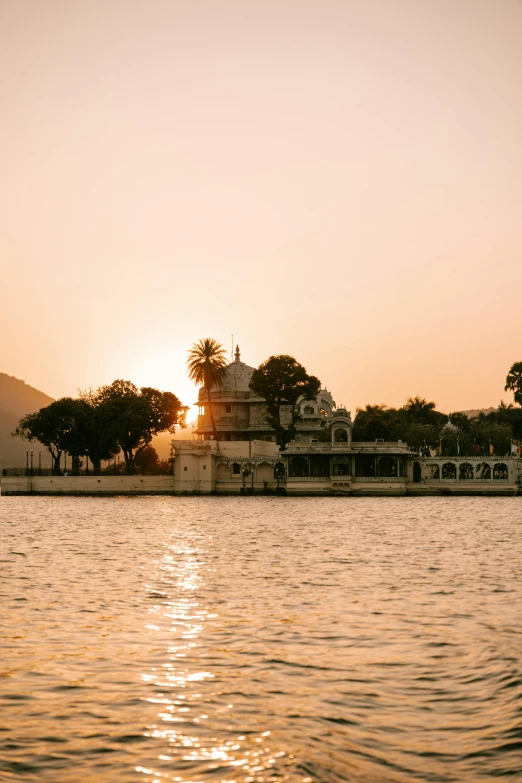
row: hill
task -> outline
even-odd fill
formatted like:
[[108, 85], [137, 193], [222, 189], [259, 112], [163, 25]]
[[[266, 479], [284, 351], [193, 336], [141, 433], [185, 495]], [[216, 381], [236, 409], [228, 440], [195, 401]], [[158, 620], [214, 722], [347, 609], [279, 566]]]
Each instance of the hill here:
[[489, 407], [491, 408], [475, 409], [460, 411], [464, 414], [470, 419], [477, 417], [479, 414], [483, 413], [486, 415], [493, 413], [497, 411], [497, 407]]
[[47, 451], [38, 443], [30, 444], [20, 439], [10, 437], [21, 418], [27, 414], [32, 413], [49, 404], [53, 401], [51, 397], [25, 383], [24, 381], [4, 373], [0, 373], [0, 469], [5, 467], [24, 466], [26, 461], [26, 452], [28, 448], [33, 450], [36, 456], [34, 464], [37, 465], [38, 451], [42, 450], [42, 465], [50, 466], [50, 459]]

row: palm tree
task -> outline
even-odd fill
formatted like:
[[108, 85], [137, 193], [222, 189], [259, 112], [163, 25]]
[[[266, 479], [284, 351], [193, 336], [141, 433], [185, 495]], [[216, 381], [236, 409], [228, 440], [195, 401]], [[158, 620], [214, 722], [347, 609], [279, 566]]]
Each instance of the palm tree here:
[[225, 379], [225, 368], [227, 367], [226, 352], [222, 345], [212, 338], [205, 338], [194, 344], [189, 351], [187, 362], [188, 376], [196, 385], [204, 388], [207, 393], [209, 413], [211, 420], [214, 439], [217, 440], [217, 432], [214, 417], [211, 393], [211, 389], [222, 386]]
[[522, 362], [515, 362], [510, 369], [506, 379], [505, 391], [510, 390], [514, 392], [514, 401], [522, 406]]
[[409, 397], [404, 407], [404, 409], [410, 416], [413, 422], [422, 421], [429, 423], [431, 418], [430, 415], [436, 407], [435, 402], [429, 402], [424, 398], [422, 398], [417, 395], [413, 398]]

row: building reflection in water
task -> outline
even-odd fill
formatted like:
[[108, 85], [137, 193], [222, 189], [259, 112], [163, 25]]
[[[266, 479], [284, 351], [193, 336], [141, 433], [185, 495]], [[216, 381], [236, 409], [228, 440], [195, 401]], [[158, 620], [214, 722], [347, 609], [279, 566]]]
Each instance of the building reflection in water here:
[[[176, 533], [177, 543], [166, 542], [164, 554], [158, 563], [155, 575], [146, 588], [150, 602], [148, 630], [159, 633], [167, 627], [171, 641], [166, 652], [166, 662], [142, 674], [142, 680], [154, 689], [154, 693], [145, 699], [158, 707], [158, 722], [150, 726], [144, 735], [165, 744], [154, 766], [135, 766], [136, 772], [143, 773], [153, 783], [168, 780], [186, 783], [199, 783], [206, 779], [227, 783], [267, 783], [290, 780], [282, 767], [292, 764], [292, 756], [280, 750], [274, 751], [268, 746], [270, 731], [253, 733], [234, 731], [240, 720], [233, 717], [234, 705], [220, 698], [219, 686], [203, 691], [216, 676], [205, 667], [200, 668], [197, 663], [215, 655], [215, 651], [205, 645], [202, 637], [208, 620], [219, 616], [201, 603], [198, 592], [203, 583], [202, 568], [205, 564], [205, 553], [196, 536], [189, 542], [180, 541], [187, 533]], [[311, 778], [299, 776], [291, 779], [307, 782]]]

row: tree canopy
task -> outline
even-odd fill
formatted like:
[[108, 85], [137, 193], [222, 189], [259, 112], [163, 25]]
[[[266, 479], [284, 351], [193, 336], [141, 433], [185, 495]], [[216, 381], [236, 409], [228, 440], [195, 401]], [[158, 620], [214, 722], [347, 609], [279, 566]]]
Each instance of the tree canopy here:
[[99, 409], [99, 419], [109, 436], [116, 442], [123, 453], [127, 472], [134, 472], [135, 457], [150, 444], [153, 436], [163, 432], [174, 432], [177, 425], [185, 428], [188, 406], [183, 406], [178, 398], [171, 392], [163, 392], [150, 387], [137, 388], [132, 382], [119, 379], [110, 385], [99, 388], [94, 396]]
[[[287, 355], [271, 356], [253, 372], [249, 386], [254, 393], [265, 399], [268, 411], [267, 420], [275, 430], [277, 443], [282, 450], [295, 436], [296, 429], [295, 425], [301, 419], [297, 405], [299, 399], [314, 400], [319, 392], [321, 385], [320, 380], [315, 376], [309, 375], [304, 367], [292, 357]], [[289, 418], [285, 421], [281, 414], [284, 408], [289, 409]]]
[[14, 434], [30, 441], [36, 440], [46, 447], [52, 455], [54, 472], [60, 473], [60, 458], [65, 451], [73, 457], [73, 465], [79, 466], [80, 456], [87, 456], [91, 461], [95, 471], [101, 470], [101, 461], [110, 459], [121, 450], [124, 456], [126, 472], [134, 473], [136, 456], [148, 446], [153, 436], [161, 432], [174, 432], [177, 425], [184, 427], [187, 409], [172, 392], [162, 392], [150, 387], [139, 389], [129, 381], [117, 380], [110, 385], [80, 393], [79, 399], [65, 398], [56, 401], [21, 420]]
[[39, 410], [22, 418], [13, 434], [29, 441], [38, 441], [49, 451], [53, 460], [53, 467], [56, 472], [60, 472], [60, 460], [64, 451], [77, 456], [82, 450], [77, 422], [84, 413], [82, 403], [72, 398], [66, 397], [55, 401]]

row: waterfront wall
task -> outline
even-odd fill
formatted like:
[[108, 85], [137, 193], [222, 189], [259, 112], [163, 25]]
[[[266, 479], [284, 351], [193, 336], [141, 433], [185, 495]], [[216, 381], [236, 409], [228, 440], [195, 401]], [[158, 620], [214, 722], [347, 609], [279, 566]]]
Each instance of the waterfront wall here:
[[415, 483], [402, 479], [388, 479], [363, 481], [346, 477], [342, 479], [290, 479], [280, 482], [280, 488], [275, 481], [247, 483], [245, 487], [238, 481], [212, 481], [205, 476], [200, 481], [193, 475], [189, 478], [176, 481], [174, 476], [65, 477], [4, 477], [1, 481], [1, 494], [5, 496], [30, 495], [67, 495], [71, 496], [92, 495], [106, 496], [125, 495], [201, 495], [213, 493], [220, 495], [254, 494], [258, 496], [266, 493], [275, 494], [279, 491], [295, 496], [384, 496], [488, 495], [492, 496], [507, 495], [522, 495], [519, 485], [505, 482], [449, 482], [425, 481]]
[[30, 494], [47, 495], [137, 495], [141, 494], [156, 495], [174, 495], [174, 476], [82, 476], [2, 477], [0, 485], [2, 495], [26, 495]]

